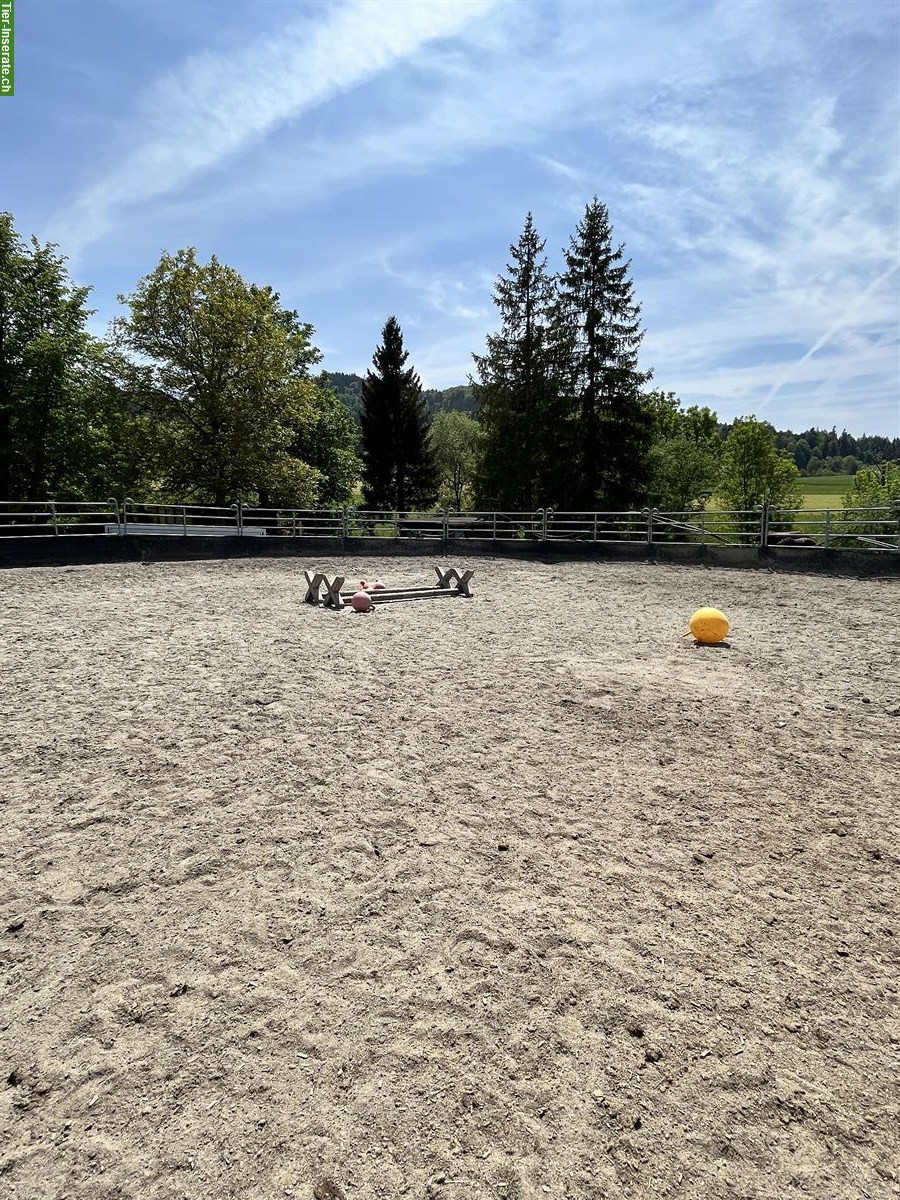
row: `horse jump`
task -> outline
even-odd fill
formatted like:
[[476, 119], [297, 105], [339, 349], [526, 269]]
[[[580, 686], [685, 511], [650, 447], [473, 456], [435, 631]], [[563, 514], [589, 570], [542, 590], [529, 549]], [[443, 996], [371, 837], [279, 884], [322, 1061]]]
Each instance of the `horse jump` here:
[[[436, 586], [391, 589], [387, 588], [368, 592], [373, 605], [411, 600], [461, 596], [471, 598], [470, 581], [474, 574], [473, 570], [460, 571], [455, 568], [434, 567], [439, 580]], [[303, 602], [338, 609], [344, 608], [358, 588], [347, 584], [344, 576], [328, 577], [325, 573], [304, 571], [307, 588]]]

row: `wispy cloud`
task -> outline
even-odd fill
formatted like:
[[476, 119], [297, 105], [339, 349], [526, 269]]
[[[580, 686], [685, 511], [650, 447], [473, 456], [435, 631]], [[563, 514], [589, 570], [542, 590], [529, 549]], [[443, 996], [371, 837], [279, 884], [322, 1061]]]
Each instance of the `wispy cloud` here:
[[651, 333], [646, 342], [661, 386], [676, 388], [692, 400], [708, 402], [728, 416], [779, 409], [788, 413], [844, 406], [844, 420], [859, 427], [868, 412], [894, 434], [899, 433], [897, 340], [899, 317], [897, 201], [900, 164], [895, 146], [900, 103], [897, 86], [878, 73], [863, 86], [852, 63], [841, 72], [817, 62], [824, 49], [793, 36], [780, 41], [781, 25], [768, 33], [792, 62], [748, 109], [745, 86], [724, 73], [704, 100], [669, 89], [648, 106], [635, 124], [635, 134], [653, 149], [649, 159], [661, 183], [638, 170], [621, 190], [632, 242], [649, 256], [652, 247], [661, 248], [646, 291], [645, 314]]
[[68, 244], [74, 253], [107, 231], [127, 206], [165, 196], [271, 133], [276, 127], [406, 59], [431, 40], [452, 36], [493, 7], [497, 0], [456, 0], [452, 3], [385, 4], [378, 0], [353, 0], [336, 9], [329, 5], [325, 19], [296, 21], [273, 36], [262, 37], [230, 54], [207, 54], [194, 57], [157, 82], [142, 101], [134, 135], [135, 149], [76, 198], [73, 214], [66, 222]]
[[[797, 377], [804, 364], [835, 340], [840, 333], [849, 330], [858, 319], [858, 313], [865, 301], [892, 278], [900, 268], [900, 262], [894, 262], [865, 288], [857, 294], [834, 322], [798, 360], [781, 376], [758, 406], [757, 413], [773, 401], [784, 386]], [[878, 354], [884, 349], [888, 339], [883, 336], [877, 340], [871, 349]], [[858, 339], [852, 339], [858, 346]]]
[[[349, 0], [340, 7], [311, 5], [312, 16], [298, 21], [288, 0], [265, 12], [284, 26], [242, 47], [238, 57], [219, 52], [193, 58], [156, 83], [127, 121], [132, 149], [66, 206], [69, 219], [52, 230], [69, 252], [109, 234], [109, 247], [141, 238], [143, 247], [203, 240], [235, 258], [236, 230], [289, 227], [297, 240], [296, 260], [275, 268], [286, 301], [298, 294], [336, 345], [366, 347], [377, 312], [396, 303], [415, 324], [419, 366], [433, 382], [461, 382], [495, 319], [489, 291], [527, 209], [533, 210], [553, 265], [583, 202], [596, 191], [609, 205], [616, 235], [626, 242], [648, 331], [643, 356], [661, 385], [731, 416], [759, 410], [787, 424], [791, 412], [856, 410], [890, 418], [897, 387], [897, 200], [900, 177], [896, 10], [887, 4], [847, 5], [845, 0], [798, 0], [787, 7], [750, 0], [651, 0], [637, 8], [627, 0], [467, 0], [463, 3]], [[361, 334], [353, 331], [347, 303], [355, 303]], [[336, 213], [325, 240], [316, 221]], [[259, 247], [246, 251], [253, 270], [259, 270]], [[385, 259], [372, 246], [392, 247]]]
[[587, 178], [586, 173], [582, 170], [562, 162], [550, 156], [538, 154], [534, 156], [535, 161], [552, 173], [568, 181], [580, 184], [584, 184]]
[[382, 272], [388, 278], [402, 285], [404, 292], [408, 292], [420, 306], [424, 303], [429, 309], [441, 316], [455, 320], [483, 322], [490, 316], [490, 308], [482, 286], [483, 271], [476, 269], [474, 283], [461, 277], [461, 273], [438, 273], [412, 268], [396, 268], [386, 254], [381, 261]]
[[[487, 20], [459, 25], [457, 45], [451, 50], [422, 45], [403, 78], [393, 81], [392, 105], [356, 111], [351, 126], [305, 134], [299, 129], [288, 156], [274, 138], [253, 158], [253, 169], [224, 182], [218, 193], [172, 199], [170, 216], [184, 222], [202, 212], [215, 216], [292, 208], [364, 186], [377, 179], [467, 163], [492, 152], [527, 154], [571, 185], [578, 176], [580, 195], [596, 186], [596, 177], [547, 154], [534, 156], [535, 147], [561, 129], [577, 129], [593, 137], [598, 99], [623, 93], [619, 102], [626, 111], [670, 64], [692, 57], [694, 51], [672, 49], [672, 33], [702, 35], [689, 18], [657, 23], [635, 42], [628, 5], [613, 5], [599, 18], [594, 4], [565, 0], [549, 6], [554, 16], [552, 33], [540, 21], [541, 5], [499, 4], [478, 10]], [[528, 201], [518, 200], [514, 211], [524, 213]]]

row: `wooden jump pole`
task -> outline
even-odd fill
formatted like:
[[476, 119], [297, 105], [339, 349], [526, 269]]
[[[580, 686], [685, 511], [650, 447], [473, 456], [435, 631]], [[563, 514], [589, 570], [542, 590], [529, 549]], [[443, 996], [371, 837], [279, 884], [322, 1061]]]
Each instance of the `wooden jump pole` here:
[[457, 598], [465, 594], [457, 589], [439, 589], [435, 588], [428, 590], [381, 592], [370, 593], [370, 598], [373, 604], [377, 605], [386, 603], [441, 598]]

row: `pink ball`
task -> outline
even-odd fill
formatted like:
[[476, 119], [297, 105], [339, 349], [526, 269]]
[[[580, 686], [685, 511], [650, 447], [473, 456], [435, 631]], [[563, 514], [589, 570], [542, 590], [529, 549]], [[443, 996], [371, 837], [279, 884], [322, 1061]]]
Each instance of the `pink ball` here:
[[364, 580], [359, 582], [359, 589], [364, 591], [368, 589], [369, 587], [368, 583]]
[[368, 593], [364, 591], [360, 591], [351, 597], [350, 604], [356, 612], [368, 612], [373, 606], [372, 600]]
[[379, 579], [371, 586], [373, 590], [386, 590], [386, 585]]

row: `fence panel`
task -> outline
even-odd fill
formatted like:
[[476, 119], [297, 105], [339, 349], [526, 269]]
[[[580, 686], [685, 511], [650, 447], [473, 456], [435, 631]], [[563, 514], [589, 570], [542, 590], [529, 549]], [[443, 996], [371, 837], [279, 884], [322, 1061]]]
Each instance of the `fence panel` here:
[[900, 552], [900, 503], [886, 507], [833, 510], [829, 524], [829, 546], [839, 548], [850, 548], [866, 552], [882, 552], [895, 553]]
[[0, 537], [54, 537], [93, 536], [104, 533], [109, 525], [118, 530], [120, 523], [120, 511], [116, 499], [101, 501], [48, 501], [36, 502], [0, 501]]
[[317, 510], [252, 506], [240, 506], [240, 533], [244, 536], [339, 538], [344, 534], [344, 510]]
[[[121, 533], [130, 536], [237, 536], [241, 531], [241, 509], [239, 505], [223, 506], [212, 506], [137, 502], [126, 496], [122, 508]], [[256, 535], [263, 535], [265, 530], [256, 530]], [[115, 533], [115, 529], [107, 529], [107, 533]]]

